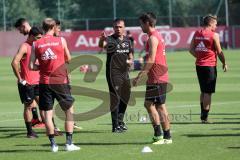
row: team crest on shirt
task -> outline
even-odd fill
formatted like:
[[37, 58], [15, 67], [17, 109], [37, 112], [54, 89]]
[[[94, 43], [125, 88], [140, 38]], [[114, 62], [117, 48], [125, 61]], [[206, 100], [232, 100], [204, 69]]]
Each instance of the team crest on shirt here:
[[48, 48], [41, 57], [42, 60], [46, 60], [57, 59], [57, 55], [55, 55], [55, 53], [49, 48]]
[[129, 44], [125, 42], [121, 44], [122, 48], [126, 48], [129, 47]]

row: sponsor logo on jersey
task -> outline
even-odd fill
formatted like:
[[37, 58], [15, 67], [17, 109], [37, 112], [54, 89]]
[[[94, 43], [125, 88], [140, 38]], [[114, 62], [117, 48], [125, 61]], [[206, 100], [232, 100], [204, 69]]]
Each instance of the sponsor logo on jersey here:
[[49, 48], [48, 48], [41, 57], [42, 60], [48, 60], [53, 59], [57, 59], [57, 55], [55, 55], [55, 53]]
[[129, 49], [119, 49], [115, 51], [118, 53], [129, 53], [130, 52]]
[[195, 50], [198, 51], [200, 51], [207, 52], [208, 50], [203, 42], [204, 41], [199, 41], [201, 42], [197, 45]]
[[38, 48], [42, 48], [52, 46], [59, 46], [60, 45], [59, 42], [51, 42], [53, 43], [49, 43], [43, 44], [38, 46]]

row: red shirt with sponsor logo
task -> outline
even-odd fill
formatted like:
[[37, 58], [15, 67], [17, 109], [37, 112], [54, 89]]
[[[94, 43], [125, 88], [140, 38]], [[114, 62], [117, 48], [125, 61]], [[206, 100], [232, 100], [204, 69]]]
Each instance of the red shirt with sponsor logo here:
[[203, 29], [196, 31], [193, 38], [194, 38], [194, 43], [196, 56], [196, 65], [199, 66], [216, 66], [217, 64], [217, 58], [216, 50], [214, 44], [214, 40], [213, 40], [215, 32], [212, 31], [208, 29]]
[[27, 47], [27, 51], [23, 58], [20, 61], [20, 66], [21, 70], [20, 74], [22, 79], [26, 80], [29, 85], [34, 85], [39, 84], [39, 80], [40, 74], [39, 76], [39, 71], [33, 71], [29, 69], [30, 58], [31, 54], [31, 50], [32, 44], [28, 43], [30, 42], [26, 42], [22, 44], [25, 45]]
[[[158, 31], [154, 31], [150, 33], [149, 37], [152, 36], [156, 37], [158, 40], [157, 53], [156, 51], [155, 61], [148, 73], [148, 77], [147, 84], [152, 84], [167, 83], [168, 81], [168, 69], [166, 61], [165, 50], [165, 45], [164, 40]], [[146, 57], [148, 60], [149, 54], [149, 45], [147, 41], [146, 47], [146, 51], [147, 53]]]
[[65, 56], [64, 49], [62, 43], [62, 39], [61, 37], [57, 37], [50, 35], [45, 35], [40, 39], [34, 42], [33, 47], [35, 51], [36, 58], [37, 58], [39, 62], [40, 76], [40, 84], [64, 84], [68, 83], [67, 70], [67, 68], [65, 64]]

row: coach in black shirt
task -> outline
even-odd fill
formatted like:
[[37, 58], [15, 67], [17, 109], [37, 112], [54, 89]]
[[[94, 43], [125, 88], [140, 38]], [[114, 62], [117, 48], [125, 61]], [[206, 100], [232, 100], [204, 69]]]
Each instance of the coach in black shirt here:
[[132, 44], [128, 37], [124, 36], [125, 30], [125, 25], [124, 20], [120, 19], [116, 19], [113, 23], [113, 28], [114, 32], [111, 36], [106, 36], [104, 32], [101, 35], [99, 43], [99, 47], [105, 48], [107, 52], [106, 73], [106, 77], [108, 84], [110, 96], [110, 106], [112, 121], [112, 132], [120, 133], [127, 129], [127, 127], [123, 121], [124, 116], [130, 96], [130, 89], [131, 87], [129, 77], [129, 68], [132, 64], [133, 60], [133, 49]]

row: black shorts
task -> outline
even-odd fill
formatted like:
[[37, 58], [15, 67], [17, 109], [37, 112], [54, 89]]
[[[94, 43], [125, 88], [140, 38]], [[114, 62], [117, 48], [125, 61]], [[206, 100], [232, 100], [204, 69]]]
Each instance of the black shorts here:
[[166, 98], [167, 87], [167, 83], [162, 83], [158, 84], [148, 85], [146, 86], [145, 101], [149, 101], [152, 102], [157, 105], [165, 104]]
[[40, 110], [48, 111], [53, 109], [54, 101], [55, 97], [56, 98], [61, 108], [65, 111], [69, 109], [73, 104], [74, 102], [74, 98], [71, 96], [70, 87], [68, 84], [40, 84], [39, 87], [39, 106]]
[[215, 91], [217, 75], [217, 70], [215, 66], [211, 67], [212, 66], [196, 66], [196, 69], [199, 83], [200, 87], [202, 93], [214, 93]]
[[23, 85], [20, 83], [18, 83], [18, 89], [20, 98], [22, 103], [25, 104], [31, 104], [36, 97], [37, 96], [39, 96], [39, 85]]

